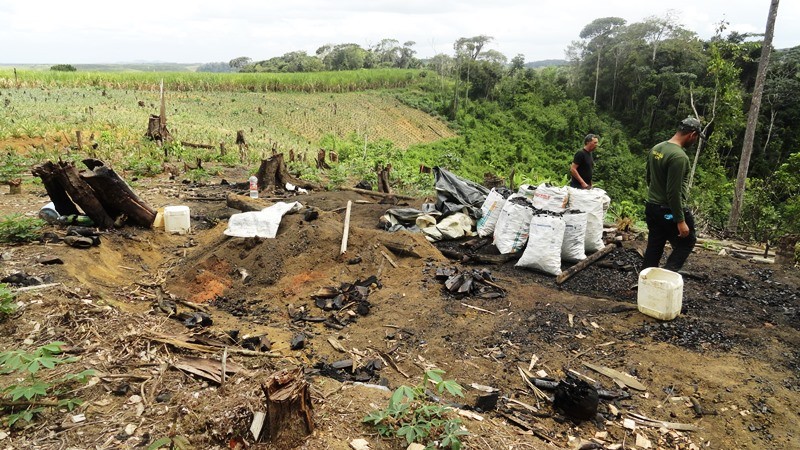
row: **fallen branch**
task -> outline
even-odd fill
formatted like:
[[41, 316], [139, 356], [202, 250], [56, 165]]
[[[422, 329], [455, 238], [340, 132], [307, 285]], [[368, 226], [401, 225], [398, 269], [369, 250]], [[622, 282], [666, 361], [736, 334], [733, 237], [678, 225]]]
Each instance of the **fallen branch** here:
[[414, 197], [404, 195], [383, 193], [379, 192], [356, 188], [346, 187], [342, 187], [339, 189], [355, 192], [360, 194], [367, 195], [384, 198], [389, 197], [393, 197], [398, 199], [407, 200], [415, 200]]
[[497, 255], [469, 254], [464, 253], [453, 250], [443, 249], [439, 249], [442, 254], [443, 255], [448, 258], [457, 260], [463, 263], [493, 264], [498, 265], [503, 264], [519, 256], [519, 253], [513, 253]]
[[[223, 347], [219, 347], [190, 343], [179, 339], [175, 336], [164, 335], [152, 332], [147, 332], [142, 334], [142, 336], [154, 341], [159, 342], [177, 347], [209, 353], [218, 353]], [[284, 355], [268, 352], [261, 352], [238, 348], [228, 348], [229, 353], [233, 353], [246, 356], [264, 356], [276, 358], [282, 358]]]
[[397, 263], [385, 252], [382, 249], [380, 252], [393, 267], [396, 268], [398, 267]]
[[560, 285], [572, 276], [590, 265], [612, 251], [617, 246], [614, 244], [608, 244], [602, 249], [594, 253], [588, 257], [564, 271], [556, 277], [556, 284]]
[[487, 313], [492, 315], [496, 315], [496, 313], [479, 307], [474, 306], [461, 302], [461, 305], [466, 307], [472, 309], [482, 312]]

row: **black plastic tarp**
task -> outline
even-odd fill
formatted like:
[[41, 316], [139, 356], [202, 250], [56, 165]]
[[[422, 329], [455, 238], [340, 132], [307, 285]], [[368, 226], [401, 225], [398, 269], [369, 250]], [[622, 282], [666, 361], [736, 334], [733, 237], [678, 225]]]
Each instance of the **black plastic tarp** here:
[[453, 213], [465, 211], [471, 218], [478, 219], [482, 216], [481, 208], [489, 192], [487, 188], [471, 181], [461, 178], [446, 170], [438, 167], [434, 167], [435, 187], [437, 194], [436, 209], [446, 216]]

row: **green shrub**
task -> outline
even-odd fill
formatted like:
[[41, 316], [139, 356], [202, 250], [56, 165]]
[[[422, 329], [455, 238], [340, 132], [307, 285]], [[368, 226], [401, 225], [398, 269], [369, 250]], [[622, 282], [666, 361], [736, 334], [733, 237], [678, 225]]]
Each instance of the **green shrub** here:
[[14, 301], [14, 295], [12, 291], [8, 288], [6, 284], [0, 282], [0, 321], [4, 319], [7, 316], [15, 312], [18, 307]]
[[[87, 370], [77, 373], [71, 373], [53, 378], [49, 376], [56, 365], [67, 364], [77, 361], [77, 357], [67, 357], [59, 356], [65, 343], [56, 341], [37, 348], [32, 352], [15, 349], [0, 352], [0, 373], [8, 374], [15, 373], [25, 378], [2, 389], [3, 396], [11, 402], [5, 403], [0, 407], [4, 411], [9, 413], [5, 420], [9, 428], [21, 419], [27, 422], [33, 421], [34, 416], [44, 411], [47, 406], [51, 406], [71, 410], [82, 403], [80, 399], [67, 396], [73, 383], [85, 383], [95, 372], [91, 370]], [[55, 398], [56, 402], [51, 404], [40, 400], [47, 397]]]
[[14, 214], [0, 218], [0, 243], [24, 243], [36, 240], [40, 237], [40, 232], [45, 223], [42, 219], [25, 217], [20, 214]]
[[415, 442], [425, 445], [429, 448], [441, 448], [457, 450], [462, 448], [461, 437], [468, 434], [451, 408], [428, 401], [426, 390], [429, 381], [434, 383], [439, 394], [449, 393], [454, 396], [463, 397], [462, 387], [453, 380], [443, 380], [442, 376], [445, 372], [438, 369], [427, 370], [420, 384], [412, 387], [406, 386], [399, 386], [393, 394], [386, 409], [371, 412], [361, 421], [375, 426], [381, 436], [393, 438], [404, 438], [409, 445]]

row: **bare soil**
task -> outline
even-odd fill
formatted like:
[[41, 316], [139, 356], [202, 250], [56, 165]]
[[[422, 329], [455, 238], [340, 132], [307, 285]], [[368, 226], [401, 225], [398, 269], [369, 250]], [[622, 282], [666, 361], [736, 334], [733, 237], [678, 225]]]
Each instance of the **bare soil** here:
[[[75, 410], [49, 408], [32, 423], [0, 428], [0, 448], [142, 448], [165, 436], [185, 436], [195, 448], [231, 448], [231, 439], [248, 436], [251, 414], [263, 404], [260, 383], [278, 369], [302, 366], [311, 385], [316, 430], [299, 449], [348, 449], [350, 440], [363, 437], [375, 449], [405, 449], [403, 442], [383, 440], [359, 421], [372, 409], [386, 406], [389, 394], [372, 385], [417, 384], [425, 368], [437, 367], [467, 388], [465, 399], [446, 399], [470, 408], [481, 392], [469, 386], [474, 383], [500, 389], [498, 409], [478, 412], [483, 420], [461, 418], [471, 434], [465, 438], [466, 448], [497, 449], [580, 448], [581, 442], [596, 439], [596, 449], [618, 444], [633, 449], [638, 435], [650, 440], [653, 448], [765, 449], [799, 448], [800, 370], [800, 274], [796, 268], [750, 262], [698, 246], [684, 268], [703, 279], [685, 278], [682, 315], [670, 322], [660, 322], [636, 311], [636, 284], [644, 242], [632, 240], [558, 287], [553, 276], [516, 268], [512, 262], [497, 266], [463, 266], [447, 259], [419, 234], [382, 232], [377, 221], [390, 206], [351, 192], [324, 192], [290, 198], [320, 213], [316, 220], [307, 221], [302, 213], [285, 216], [276, 239], [236, 239], [223, 236], [227, 217], [236, 212], [225, 207], [224, 195], [237, 186], [199, 186], [161, 179], [139, 180], [136, 192], [155, 207], [183, 203], [191, 207], [193, 231], [185, 236], [129, 227], [103, 234], [99, 246], [81, 250], [58, 243], [1, 247], [0, 270], [2, 277], [19, 271], [59, 284], [52, 288], [18, 293], [20, 311], [0, 324], [0, 349], [30, 348], [57, 340], [67, 342], [78, 363], [58, 367], [59, 374], [94, 368], [99, 376], [73, 393], [85, 402]], [[534, 396], [518, 368], [528, 369], [533, 355], [539, 358], [532, 372], [543, 370], [556, 381], [572, 369], [594, 379], [606, 390], [620, 389], [612, 380], [583, 366], [584, 362], [602, 365], [633, 375], [648, 388], [644, 392], [627, 389], [629, 399], [601, 401], [598, 419], [577, 424]], [[185, 355], [220, 360], [223, 351], [202, 352], [160, 342], [157, 337], [199, 335], [220, 343], [234, 329], [242, 336], [268, 336], [272, 357], [229, 352], [226, 360], [248, 371], [229, 376], [223, 387], [175, 368], [174, 362]], [[486, 268], [507, 296], [497, 299], [451, 296], [435, 276], [440, 267]], [[378, 279], [369, 289], [367, 315], [342, 311], [336, 321], [311, 298], [319, 289], [366, 280], [373, 275]], [[1, 195], [0, 214], [34, 214], [48, 201], [44, 192], [28, 186], [22, 195]], [[212, 326], [189, 328], [158, 305], [172, 297], [179, 312], [193, 312], [185, 305], [195, 303], [210, 313]], [[659, 420], [699, 426], [692, 432], [643, 427], [632, 430], [622, 427], [628, 411]], [[371, 202], [353, 204], [348, 253], [339, 256], [346, 200]], [[351, 358], [358, 368], [384, 355], [376, 370], [332, 370], [330, 363]], [[63, 259], [64, 265], [40, 265], [36, 259], [48, 255]], [[304, 348], [291, 350], [290, 341], [301, 333], [307, 338]], [[402, 245], [416, 255], [392, 253], [384, 244]], [[4, 387], [15, 382], [12, 376], [1, 377]], [[75, 414], [85, 414], [85, 422], [72, 423]], [[439, 245], [461, 249], [459, 241]], [[692, 406], [691, 397], [700, 405], [702, 416]], [[249, 448], [271, 448], [267, 443]]]

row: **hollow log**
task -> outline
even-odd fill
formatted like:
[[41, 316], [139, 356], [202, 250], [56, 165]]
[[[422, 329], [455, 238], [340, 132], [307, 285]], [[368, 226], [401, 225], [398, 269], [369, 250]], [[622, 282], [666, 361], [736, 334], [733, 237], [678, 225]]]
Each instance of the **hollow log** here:
[[92, 172], [82, 172], [79, 176], [90, 185], [103, 206], [110, 215], [114, 216], [117, 211], [126, 215], [133, 223], [150, 228], [156, 218], [156, 211], [134, 193], [128, 185], [113, 169], [104, 165], [102, 161], [92, 159], [88, 159], [83, 162]]
[[55, 175], [59, 182], [72, 200], [91, 218], [95, 225], [101, 228], [108, 229], [114, 227], [114, 220], [105, 209], [99, 200], [95, 192], [89, 184], [81, 178], [73, 163], [69, 162], [59, 161]]
[[56, 174], [58, 167], [52, 162], [49, 161], [36, 166], [32, 170], [33, 175], [40, 178], [50, 199], [54, 204], [56, 211], [61, 215], [77, 215], [79, 212], [75, 204], [70, 198], [65, 189], [60, 183]]
[[263, 419], [264, 422], [256, 438], [256, 442], [269, 442], [279, 450], [295, 448], [303, 442], [304, 438], [312, 433], [315, 427], [312, 415], [312, 406], [309, 386], [303, 376], [303, 372], [301, 368], [283, 370], [273, 374], [270, 378], [262, 387], [265, 397], [266, 414]]

